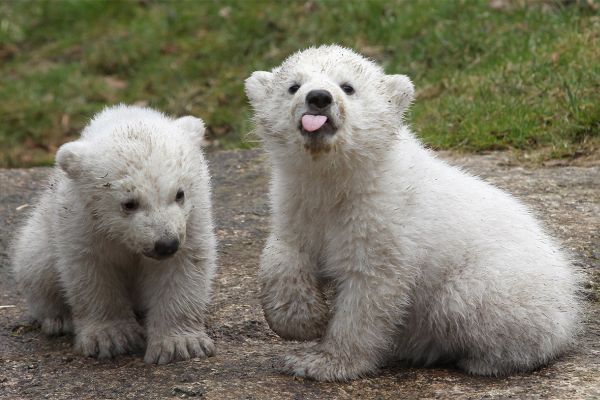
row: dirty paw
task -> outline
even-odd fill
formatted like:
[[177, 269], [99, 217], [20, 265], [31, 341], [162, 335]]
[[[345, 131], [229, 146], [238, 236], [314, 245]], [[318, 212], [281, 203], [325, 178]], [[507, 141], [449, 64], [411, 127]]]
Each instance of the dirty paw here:
[[289, 301], [286, 308], [269, 304], [266, 299], [263, 299], [263, 307], [266, 319], [271, 329], [284, 339], [304, 341], [320, 339], [325, 331], [329, 318], [329, 311], [321, 293], [319, 298], [316, 294], [313, 299], [304, 301], [295, 300]]
[[280, 368], [282, 372], [290, 375], [308, 378], [320, 381], [347, 381], [368, 375], [376, 369], [376, 365], [364, 359], [353, 359], [339, 355], [329, 351], [321, 350], [316, 347], [312, 349], [301, 351], [285, 356], [281, 363]]
[[143, 328], [135, 321], [130, 321], [116, 320], [107, 322], [95, 323], [91, 323], [83, 327], [79, 333], [77, 333], [75, 340], [75, 350], [83, 355], [95, 357], [102, 359], [111, 358], [124, 353], [133, 352], [142, 348], [144, 344], [144, 339]]
[[144, 359], [145, 363], [164, 364], [180, 361], [188, 360], [192, 358], [203, 358], [212, 356], [215, 352], [215, 346], [211, 338], [203, 332], [202, 333], [171, 336], [164, 337], [155, 339], [150, 341], [147, 348]]

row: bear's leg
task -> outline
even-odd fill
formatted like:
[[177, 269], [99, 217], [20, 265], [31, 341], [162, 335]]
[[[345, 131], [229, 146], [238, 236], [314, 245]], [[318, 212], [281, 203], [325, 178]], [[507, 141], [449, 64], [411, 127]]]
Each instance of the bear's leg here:
[[261, 288], [260, 296], [265, 316], [272, 330], [285, 339], [300, 340], [307, 340], [316, 339], [322, 336], [329, 317], [329, 313], [324, 296], [319, 287], [314, 272], [315, 265], [311, 261], [309, 255], [295, 247], [284, 243], [271, 235], [263, 252], [259, 274], [259, 281]]
[[150, 265], [145, 268], [142, 285], [143, 301], [147, 310], [146, 323], [146, 328], [148, 343], [144, 359], [146, 363], [164, 364], [198, 357], [202, 358], [212, 356], [215, 352], [215, 347], [213, 341], [205, 332], [205, 319], [210, 297], [210, 289], [213, 272], [215, 268], [213, 261], [200, 256], [181, 254], [174, 257], [173, 261], [165, 261], [166, 265]]
[[499, 312], [488, 311], [495, 317], [495, 321], [489, 321], [486, 317], [482, 317], [483, 321], [478, 321], [474, 318], [484, 329], [470, 329], [463, 333], [464, 356], [457, 361], [457, 366], [470, 374], [489, 376], [504, 376], [512, 373], [530, 371], [546, 364], [563, 352], [573, 344], [574, 334], [570, 315], [549, 310], [539, 311], [532, 307], [528, 317], [518, 319], [503, 315]]
[[375, 371], [391, 348], [391, 343], [397, 324], [401, 323], [405, 304], [405, 297], [401, 295], [393, 279], [352, 271], [339, 284], [334, 306], [334, 313], [322, 340], [311, 348], [286, 357], [283, 368], [284, 372], [324, 381], [345, 381], [367, 375]]
[[111, 358], [117, 355], [141, 349], [144, 344], [143, 330], [136, 319], [131, 302], [127, 285], [122, 273], [116, 266], [104, 261], [107, 257], [100, 257], [96, 254], [91, 252], [80, 252], [74, 247], [71, 254], [63, 254], [58, 263], [62, 285], [66, 291], [68, 301], [72, 311], [75, 334], [75, 350], [84, 355], [102, 358]]
[[494, 376], [505, 376], [513, 373], [531, 371], [546, 364], [563, 351], [566, 346], [564, 342], [557, 342], [552, 333], [542, 334], [535, 338], [530, 333], [524, 332], [519, 336], [509, 338], [503, 337], [498, 337], [485, 348], [477, 348], [473, 346], [464, 357], [458, 360], [457, 366], [466, 372], [473, 375]]
[[73, 329], [70, 309], [61, 291], [57, 273], [54, 266], [54, 261], [46, 246], [38, 246], [30, 241], [32, 245], [28, 254], [17, 257], [15, 262], [19, 264], [17, 275], [17, 279], [26, 298], [31, 317], [41, 325], [42, 332], [48, 335], [58, 335], [66, 333], [71, 333]]
[[47, 231], [41, 214], [36, 212], [26, 226], [16, 244], [14, 261], [13, 266], [14, 274], [20, 289], [26, 297], [30, 315], [36, 321], [40, 323], [42, 331], [48, 335], [56, 335], [72, 332], [72, 323], [70, 310], [61, 291], [58, 274], [55, 267], [54, 251], [48, 239]]
[[26, 298], [33, 319], [39, 322], [43, 333], [50, 336], [71, 333], [73, 332], [73, 327], [70, 309], [61, 293], [57, 275], [52, 266], [44, 266], [37, 269], [38, 273], [29, 276], [24, 284], [30, 287], [26, 292]]
[[[577, 300], [573, 293], [573, 277], [552, 270], [551, 259], [546, 265], [546, 269], [534, 275], [518, 274], [510, 271], [525, 271], [532, 266], [524, 263], [507, 269], [508, 261], [500, 254], [478, 267], [466, 270], [456, 278], [448, 277], [445, 287], [439, 287], [426, 308], [430, 325], [435, 332], [440, 345], [453, 350], [460, 368], [473, 375], [502, 376], [517, 372], [529, 371], [547, 363], [572, 345], [576, 336], [578, 316]], [[498, 264], [489, 270], [483, 267]]]
[[520, 371], [530, 370], [533, 367], [523, 362], [519, 362], [519, 360], [509, 360], [499, 357], [480, 356], [482, 357], [477, 359], [466, 358], [462, 359], [457, 362], [458, 367], [468, 373], [473, 375], [496, 376], [501, 376]]

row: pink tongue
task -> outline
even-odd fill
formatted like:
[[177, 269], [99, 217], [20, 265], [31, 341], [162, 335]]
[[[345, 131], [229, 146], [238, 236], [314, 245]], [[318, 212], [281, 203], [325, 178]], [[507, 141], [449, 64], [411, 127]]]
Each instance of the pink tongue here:
[[301, 120], [302, 126], [306, 131], [311, 132], [315, 131], [322, 127], [327, 121], [327, 117], [320, 115], [311, 115], [307, 114], [303, 115]]

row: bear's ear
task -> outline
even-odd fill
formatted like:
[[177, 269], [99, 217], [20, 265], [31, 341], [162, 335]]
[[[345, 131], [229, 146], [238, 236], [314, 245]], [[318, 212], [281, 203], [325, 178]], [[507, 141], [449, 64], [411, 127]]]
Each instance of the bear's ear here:
[[415, 91], [414, 86], [410, 79], [405, 75], [386, 75], [385, 80], [386, 88], [391, 98], [391, 100], [401, 112], [405, 111], [414, 99], [414, 93]]
[[273, 73], [265, 71], [254, 71], [250, 77], [245, 80], [245, 90], [251, 104], [254, 106], [258, 105], [259, 102], [263, 100], [266, 95], [272, 81]]
[[185, 133], [189, 135], [196, 144], [201, 147], [204, 136], [205, 130], [205, 126], [203, 120], [199, 118], [191, 116], [184, 116], [175, 120], [175, 124], [182, 129]]
[[81, 141], [73, 141], [75, 142], [70, 142], [63, 145], [58, 149], [56, 156], [56, 163], [70, 178], [75, 179], [81, 176], [85, 169], [84, 160], [86, 159], [88, 151], [88, 145]]

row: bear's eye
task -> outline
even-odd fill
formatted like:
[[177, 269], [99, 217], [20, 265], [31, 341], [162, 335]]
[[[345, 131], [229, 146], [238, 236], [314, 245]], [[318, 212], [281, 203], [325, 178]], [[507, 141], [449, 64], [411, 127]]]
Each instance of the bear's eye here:
[[137, 200], [133, 199], [128, 199], [121, 204], [122, 208], [125, 212], [132, 212], [138, 209], [139, 207], [139, 203]]
[[185, 195], [184, 191], [181, 189], [180, 188], [176, 194], [175, 200], [178, 202], [182, 203], [184, 201]]
[[299, 84], [295, 84], [291, 86], [290, 86], [288, 90], [288, 91], [290, 94], [294, 94], [299, 90], [300, 86]]
[[349, 84], [346, 83], [341, 85], [340, 86], [344, 92], [348, 95], [351, 95], [355, 93], [355, 91], [353, 87]]

